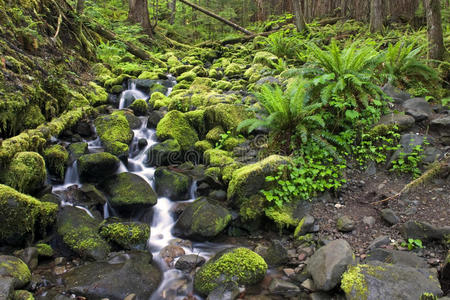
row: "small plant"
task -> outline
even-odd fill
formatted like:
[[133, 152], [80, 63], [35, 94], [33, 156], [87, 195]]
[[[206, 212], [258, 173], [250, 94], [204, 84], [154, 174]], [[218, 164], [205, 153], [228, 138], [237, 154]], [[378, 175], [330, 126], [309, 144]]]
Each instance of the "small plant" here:
[[413, 175], [413, 178], [417, 178], [421, 175], [421, 171], [419, 166], [422, 161], [424, 157], [423, 153], [424, 149], [421, 145], [416, 145], [410, 153], [405, 153], [401, 152], [399, 158], [393, 161], [391, 171], [397, 171], [403, 173], [409, 173]]
[[407, 242], [405, 242], [405, 241], [401, 243], [401, 246], [408, 249], [410, 251], [417, 248], [424, 248], [423, 245], [422, 241], [419, 239], [415, 239], [409, 238]]
[[285, 31], [279, 31], [268, 36], [266, 40], [267, 45], [266, 46], [267, 51], [271, 52], [280, 58], [295, 58], [302, 44], [300, 40], [293, 36], [289, 36], [289, 32]]

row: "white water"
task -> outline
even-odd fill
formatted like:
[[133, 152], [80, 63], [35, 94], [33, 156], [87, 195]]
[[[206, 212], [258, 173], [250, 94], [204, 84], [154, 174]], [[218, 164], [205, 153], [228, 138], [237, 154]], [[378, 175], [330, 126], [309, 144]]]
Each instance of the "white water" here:
[[133, 97], [135, 99], [133, 100], [141, 99], [148, 100], [149, 96], [137, 89], [136, 88], [136, 83], [132, 80], [130, 80], [128, 86], [129, 84], [128, 89], [122, 92], [121, 95], [119, 103], [119, 109], [121, 109], [126, 108], [127, 104], [126, 106], [125, 100], [129, 97]]

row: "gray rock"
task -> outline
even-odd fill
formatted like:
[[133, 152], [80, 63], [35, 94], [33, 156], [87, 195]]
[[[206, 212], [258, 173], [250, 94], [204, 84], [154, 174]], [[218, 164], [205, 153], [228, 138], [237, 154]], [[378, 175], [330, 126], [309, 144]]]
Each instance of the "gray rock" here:
[[[13, 283], [14, 289], [19, 289], [25, 286], [30, 282], [31, 278], [31, 273], [27, 265], [20, 259], [14, 256], [0, 255], [0, 278], [9, 277], [13, 279]], [[10, 285], [9, 280], [5, 282], [5, 290], [8, 288], [6, 284]]]
[[450, 136], [450, 116], [445, 116], [447, 117], [443, 117], [435, 119], [430, 122], [430, 127], [431, 129], [436, 131], [442, 136]]
[[205, 198], [200, 198], [187, 206], [175, 224], [173, 230], [173, 232], [176, 236], [187, 237], [202, 239], [213, 237], [218, 235], [228, 225], [231, 220], [231, 214], [227, 209]]
[[343, 217], [339, 217], [337, 221], [337, 229], [342, 232], [349, 232], [353, 230], [355, 226], [355, 224], [354, 222], [350, 217], [346, 216], [341, 216]]
[[418, 300], [425, 293], [431, 293], [437, 296], [443, 295], [437, 276], [437, 272], [432, 269], [423, 269], [377, 262], [374, 262], [369, 265], [358, 265], [350, 268], [343, 274], [341, 287], [344, 291], [347, 299], [365, 299], [369, 300], [390, 299]]
[[431, 105], [423, 98], [415, 98], [407, 100], [403, 104], [403, 108], [405, 109], [405, 113], [412, 116], [415, 120], [417, 122], [423, 121], [428, 119], [432, 116], [433, 112]]
[[423, 156], [422, 162], [425, 164], [430, 164], [434, 162], [442, 157], [444, 153], [442, 151], [435, 147], [427, 147], [422, 154], [423, 154], [424, 158]]
[[222, 190], [215, 190], [211, 192], [210, 192], [208, 197], [219, 201], [225, 201], [227, 196], [227, 195], [226, 191]]
[[279, 266], [284, 264], [288, 262], [289, 258], [287, 249], [283, 246], [281, 242], [277, 240], [272, 241], [272, 242], [269, 247], [264, 246], [262, 245], [258, 245], [255, 249], [254, 251], [264, 258], [264, 259], [269, 266]]
[[155, 189], [157, 193], [160, 197], [166, 197], [172, 200], [188, 200], [190, 197], [190, 188], [192, 184], [192, 179], [191, 177], [180, 172], [176, 172], [169, 169], [165, 167], [160, 167], [156, 169], [154, 174], [155, 180]]
[[449, 250], [443, 266], [442, 269], [441, 273], [441, 277], [443, 280], [450, 281], [450, 252]]
[[305, 235], [305, 234], [314, 232], [314, 227], [315, 221], [314, 217], [308, 214], [309, 215], [304, 216], [299, 223], [299, 224], [295, 230], [294, 235], [294, 237], [301, 236]]
[[316, 251], [312, 257], [308, 261], [307, 270], [311, 275], [318, 290], [329, 291], [339, 284], [341, 276], [345, 271], [348, 265], [350, 265], [353, 261], [353, 253], [351, 248], [347, 241], [343, 240], [334, 240]]
[[147, 123], [147, 128], [156, 128], [157, 125], [162, 118], [163, 118], [164, 114], [162, 111], [156, 110], [151, 112], [150, 111]]
[[376, 221], [374, 217], [370, 216], [367, 216], [363, 217], [363, 223], [369, 226], [370, 227], [372, 227], [374, 225]]
[[203, 265], [205, 262], [205, 258], [201, 256], [193, 254], [188, 254], [190, 255], [184, 255], [180, 257], [177, 261], [175, 265], [175, 268], [180, 270], [189, 272], [193, 270], [197, 267]]
[[82, 155], [77, 161], [78, 167], [78, 173], [81, 179], [89, 181], [97, 182], [101, 180], [107, 176], [114, 173], [118, 169], [120, 165], [119, 159], [115, 156], [106, 152], [101, 153], [95, 153]]
[[315, 285], [314, 284], [313, 280], [309, 279], [306, 279], [301, 285], [301, 287], [309, 291], [315, 291], [316, 289]]
[[390, 242], [390, 238], [387, 236], [379, 236], [373, 241], [372, 242], [368, 247], [369, 250], [375, 249], [380, 247], [381, 246], [388, 245]]
[[419, 146], [423, 146], [426, 140], [430, 141], [430, 138], [419, 135], [413, 134], [403, 134], [400, 139], [400, 148], [394, 152], [394, 153], [391, 157], [388, 164], [389, 169], [392, 165], [392, 161], [399, 159], [402, 155], [405, 159], [406, 158], [408, 154], [412, 153], [415, 147], [421, 145]]
[[402, 228], [402, 232], [405, 238], [408, 239], [410, 238], [423, 240], [442, 240], [446, 235], [450, 234], [450, 226], [442, 227], [443, 228], [438, 228], [426, 222], [408, 221], [407, 223], [403, 224]]
[[80, 267], [74, 269], [63, 275], [63, 279], [65, 283], [66, 291], [92, 299], [96, 299], [107, 298], [113, 300], [119, 300], [123, 299], [132, 293], [136, 294], [136, 299], [149, 299], [151, 295], [157, 288], [161, 280], [161, 273], [156, 265], [151, 264], [152, 258], [150, 254], [145, 252], [132, 252], [125, 255], [120, 255], [120, 259], [115, 260], [114, 257], [108, 262], [100, 262], [88, 263]]
[[229, 282], [227, 282], [221, 285], [220, 285], [215, 289], [208, 295], [207, 300], [232, 300], [236, 299], [239, 295], [240, 292], [239, 287], [237, 283], [233, 281]]
[[28, 247], [24, 249], [17, 252], [17, 254], [15, 251], [15, 256], [16, 256], [26, 263], [30, 270], [34, 270], [37, 267], [38, 263], [38, 252], [37, 248], [33, 247]]
[[[315, 292], [310, 294], [310, 300], [333, 300], [340, 299], [338, 295], [337, 297], [339, 298], [336, 298], [327, 293], [321, 292]], [[344, 298], [345, 300], [345, 297]]]
[[407, 266], [415, 268], [427, 268], [428, 266], [427, 262], [422, 258], [418, 257], [415, 253], [411, 252], [401, 251], [386, 249], [377, 248], [369, 252], [366, 261], [377, 261], [386, 263], [402, 265], [403, 266]]
[[381, 210], [381, 215], [384, 221], [385, 220], [388, 224], [393, 225], [394, 225], [400, 222], [400, 219], [395, 213], [392, 209], [385, 209]]
[[183, 157], [181, 147], [177, 141], [172, 139], [167, 140], [162, 142], [151, 146], [146, 152], [147, 158], [145, 162], [146, 166], [167, 166], [173, 164], [178, 164], [183, 162]]
[[294, 294], [300, 292], [300, 288], [296, 285], [288, 281], [282, 280], [283, 279], [273, 278], [269, 286], [269, 289], [270, 293], [275, 294], [289, 295]]
[[387, 115], [382, 116], [378, 124], [393, 125], [399, 126], [398, 127], [400, 131], [404, 131], [410, 128], [415, 124], [415, 120], [412, 116], [403, 114], [396, 113], [392, 113]]
[[411, 95], [395, 87], [389, 83], [386, 83], [382, 88], [382, 90], [387, 96], [392, 98], [396, 104], [401, 104], [405, 101], [411, 98]]
[[14, 292], [14, 285], [15, 279], [12, 277], [8, 277], [0, 276], [0, 299], [3, 300], [13, 300]]

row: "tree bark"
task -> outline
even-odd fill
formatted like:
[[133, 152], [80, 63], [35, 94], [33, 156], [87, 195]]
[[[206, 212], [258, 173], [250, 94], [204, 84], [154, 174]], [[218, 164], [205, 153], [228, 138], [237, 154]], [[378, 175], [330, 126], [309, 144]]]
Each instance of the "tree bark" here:
[[370, 13], [370, 31], [373, 33], [382, 31], [383, 27], [383, 1], [381, 0], [371, 0]]
[[445, 49], [443, 41], [443, 35], [441, 14], [440, 7], [440, 0], [424, 0], [425, 7], [427, 20], [428, 46], [428, 55], [430, 59], [438, 60], [442, 60], [445, 52]]
[[84, 10], [84, 4], [85, 0], [77, 0], [77, 4], [76, 11], [78, 15], [82, 15]]
[[173, 23], [174, 25], [176, 13], [176, 1], [178, 0], [171, 0], [169, 3], [170, 8], [169, 8], [171, 12], [170, 17], [169, 23], [172, 25]]
[[303, 11], [301, 5], [301, 0], [293, 0], [293, 3], [292, 1], [295, 17], [295, 22], [298, 32], [302, 32], [306, 30], [306, 25], [305, 23]]
[[213, 12], [209, 11], [204, 8], [200, 6], [185, 0], [178, 0], [181, 2], [191, 7], [196, 10], [197, 10], [226, 24], [235, 29], [244, 33], [248, 35], [253, 35], [254, 33], [226, 19], [221, 17]]
[[151, 36], [152, 36], [152, 27], [150, 23], [148, 8], [148, 1], [146, 0], [129, 0], [129, 7], [128, 20], [133, 23], [140, 23], [144, 31], [145, 32]]

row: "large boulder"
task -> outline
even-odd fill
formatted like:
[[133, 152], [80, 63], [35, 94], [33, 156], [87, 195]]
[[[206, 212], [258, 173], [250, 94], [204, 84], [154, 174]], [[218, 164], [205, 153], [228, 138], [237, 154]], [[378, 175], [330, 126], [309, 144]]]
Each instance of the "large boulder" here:
[[349, 268], [342, 276], [341, 288], [346, 293], [346, 299], [351, 300], [364, 299], [368, 300], [389, 299], [396, 299], [415, 300], [420, 299], [424, 293], [430, 293], [436, 296], [441, 296], [442, 292], [436, 273], [433, 269], [423, 269], [377, 262], [371, 264], [360, 264]]
[[205, 198], [202, 198], [190, 203], [184, 210], [177, 221], [173, 229], [174, 234], [178, 236], [200, 239], [215, 237], [228, 225], [231, 220], [231, 214], [227, 209]]
[[2, 176], [3, 182], [8, 185], [21, 192], [28, 194], [32, 194], [39, 191], [44, 186], [47, 176], [45, 162], [43, 158], [39, 153], [33, 152], [20, 152], [15, 154], [10, 164]]
[[146, 152], [147, 158], [145, 162], [146, 166], [166, 166], [174, 164], [178, 164], [182, 163], [183, 157], [180, 144], [176, 140], [172, 139], [169, 139], [159, 143], [151, 146]]
[[423, 121], [428, 119], [432, 116], [433, 112], [431, 105], [423, 98], [414, 98], [408, 100], [403, 103], [403, 107], [405, 111], [406, 114], [410, 115], [418, 122]]
[[160, 121], [157, 126], [156, 132], [157, 136], [160, 140], [174, 139], [178, 142], [182, 150], [186, 151], [193, 147], [198, 140], [198, 136], [197, 132], [193, 129], [185, 115], [183, 113], [174, 110], [166, 114]]
[[450, 235], [450, 226], [447, 226], [439, 228], [430, 224], [426, 222], [414, 221], [408, 221], [402, 225], [401, 231], [406, 239], [412, 238], [413, 239], [419, 239], [423, 241], [428, 240], [443, 240], [446, 236]]
[[316, 251], [312, 257], [308, 261], [307, 269], [313, 279], [315, 285], [318, 290], [329, 291], [336, 287], [339, 283], [341, 279], [341, 275], [346, 271], [347, 266], [353, 263], [354, 257], [351, 247], [346, 240], [334, 240]]
[[387, 249], [377, 248], [372, 250], [368, 253], [366, 261], [377, 261], [386, 263], [395, 264], [417, 268], [424, 268], [428, 267], [427, 262], [422, 258], [416, 255], [415, 253], [411, 252], [393, 250]]
[[127, 172], [114, 175], [109, 177], [100, 184], [100, 189], [107, 193], [109, 205], [119, 214], [125, 216], [130, 216], [137, 212], [150, 207], [157, 203], [157, 196], [150, 185], [141, 177], [132, 173]]
[[277, 155], [272, 155], [257, 163], [248, 165], [238, 169], [233, 173], [232, 178], [228, 186], [227, 197], [235, 206], [239, 206], [253, 195], [259, 193], [259, 191], [265, 188], [267, 184], [265, 178], [270, 175], [275, 175], [278, 171], [278, 166], [290, 163], [289, 158]]
[[32, 242], [35, 236], [45, 233], [47, 227], [55, 221], [58, 209], [58, 205], [50, 202], [42, 202], [30, 196], [21, 193], [8, 186], [0, 184], [0, 244], [20, 245], [27, 241]]
[[133, 138], [133, 133], [131, 129], [128, 121], [125, 116], [119, 113], [114, 113], [111, 115], [106, 115], [98, 117], [95, 121], [96, 130], [104, 146], [106, 151], [117, 156], [128, 156], [129, 146]]
[[411, 95], [397, 88], [391, 84], [389, 83], [386, 84], [386, 85], [382, 87], [382, 91], [389, 97], [397, 104], [401, 104], [407, 100], [411, 98]]
[[99, 181], [109, 175], [113, 173], [119, 168], [120, 164], [120, 160], [115, 156], [111, 154], [106, 152], [98, 153], [88, 154], [82, 155], [78, 160], [78, 172], [80, 179], [90, 181]]
[[9, 300], [13, 300], [14, 290], [14, 283], [15, 279], [11, 277], [0, 277], [0, 299]]
[[390, 126], [398, 126], [399, 130], [402, 131], [406, 130], [410, 128], [415, 124], [415, 120], [412, 116], [404, 114], [396, 113], [393, 113], [382, 116], [378, 124], [382, 124]]
[[72, 164], [73, 162], [77, 160], [82, 156], [88, 153], [88, 143], [84, 142], [76, 142], [78, 143], [73, 143], [69, 145], [68, 149], [69, 155], [69, 160], [68, 164]]
[[90, 216], [84, 210], [70, 206], [61, 208], [58, 214], [57, 232], [66, 246], [75, 253], [86, 259], [99, 260], [105, 259], [110, 251], [110, 248], [108, 244], [98, 233], [99, 227], [101, 221]]
[[431, 121], [430, 126], [431, 129], [436, 131], [440, 134], [441, 138], [445, 145], [449, 145], [450, 137], [450, 116], [445, 116], [447, 117], [443, 117], [435, 119]]
[[62, 180], [64, 179], [65, 171], [69, 158], [69, 154], [63, 146], [59, 145], [54, 145], [44, 150], [44, 156], [47, 168], [52, 175], [56, 176], [57, 179]]
[[192, 178], [189, 176], [180, 172], [172, 171], [165, 167], [160, 167], [156, 169], [154, 174], [155, 180], [155, 187], [156, 191], [159, 196], [166, 197], [172, 200], [186, 200], [190, 198], [190, 190], [192, 183]]
[[118, 254], [110, 259], [108, 262], [98, 262], [88, 263], [63, 275], [66, 291], [91, 299], [101, 299], [122, 300], [131, 294], [135, 294], [137, 299], [149, 299], [152, 294], [157, 288], [161, 280], [161, 272], [156, 265], [152, 264], [152, 257], [150, 253], [144, 252], [133, 252], [125, 254]]
[[275, 55], [269, 52], [265, 51], [261, 51], [256, 53], [253, 60], [253, 64], [261, 64], [272, 68], [273, 64], [278, 62], [278, 57]]
[[146, 244], [150, 236], [150, 227], [147, 223], [133, 222], [122, 222], [113, 217], [112, 220], [108, 219], [105, 224], [102, 224], [100, 228], [100, 235], [107, 240], [123, 249], [128, 249], [143, 250], [146, 248]]
[[202, 295], [207, 295], [221, 285], [231, 282], [235, 282], [240, 285], [252, 285], [261, 281], [264, 277], [268, 268], [263, 258], [254, 252], [246, 248], [235, 248], [225, 250], [218, 253], [199, 269], [194, 278], [194, 287], [195, 291]]
[[207, 107], [205, 110], [205, 123], [207, 130], [211, 130], [217, 126], [221, 126], [224, 131], [235, 131], [238, 126], [242, 121], [247, 119], [254, 118], [254, 113], [247, 110], [246, 106], [242, 106], [233, 104], [220, 103], [215, 105]]
[[27, 265], [19, 258], [13, 256], [1, 255], [0, 258], [0, 280], [5, 277], [9, 277], [13, 279], [13, 285], [15, 289], [19, 289], [25, 286], [30, 282], [31, 278], [31, 272]]

